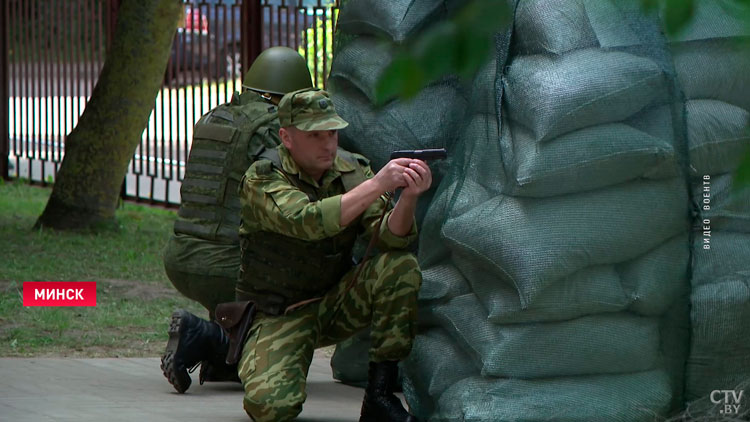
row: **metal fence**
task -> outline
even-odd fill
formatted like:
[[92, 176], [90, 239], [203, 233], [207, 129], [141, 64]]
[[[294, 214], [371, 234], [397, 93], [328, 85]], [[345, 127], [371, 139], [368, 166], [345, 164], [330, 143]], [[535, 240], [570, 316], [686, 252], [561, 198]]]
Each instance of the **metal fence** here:
[[[316, 85], [324, 87], [332, 56], [333, 36], [339, 0], [203, 0], [186, 2], [184, 16], [174, 38], [163, 84], [124, 181], [122, 192], [124, 198], [168, 205], [179, 205], [179, 188], [191, 142], [193, 125], [201, 116], [215, 106], [230, 100], [233, 92], [241, 90], [241, 78], [251, 62], [264, 49], [278, 44], [296, 48], [306, 58]], [[0, 14], [0, 37], [5, 49], [0, 66], [0, 96], [8, 98], [0, 111], [9, 117], [0, 128], [0, 175], [7, 178], [22, 178], [42, 185], [53, 183], [64, 154], [65, 139], [75, 126], [84, 110], [102, 67], [113, 32], [120, 0], [6, 0]]]

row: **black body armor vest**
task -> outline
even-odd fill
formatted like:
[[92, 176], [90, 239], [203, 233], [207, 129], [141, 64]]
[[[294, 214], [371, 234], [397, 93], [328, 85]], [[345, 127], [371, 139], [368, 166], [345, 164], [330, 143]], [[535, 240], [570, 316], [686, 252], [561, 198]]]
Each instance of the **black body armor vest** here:
[[[353, 267], [352, 250], [358, 234], [357, 224], [351, 224], [336, 236], [317, 241], [306, 241], [267, 231], [259, 231], [241, 238], [242, 261], [239, 285], [237, 291], [238, 300], [253, 300], [261, 311], [274, 315], [280, 314], [290, 305], [309, 299], [322, 296], [341, 279], [344, 274]], [[355, 156], [339, 149], [338, 156], [354, 165], [355, 170], [340, 175], [346, 192], [367, 179]], [[315, 189], [295, 176], [285, 173], [295, 186], [307, 194], [311, 201], [318, 201]], [[277, 149], [265, 151], [259, 158], [271, 161], [273, 167], [282, 169]]]
[[192, 145], [187, 163], [185, 176], [181, 186], [181, 205], [174, 226], [174, 232], [187, 234], [204, 239], [229, 243], [237, 243], [241, 208], [238, 192], [239, 183], [246, 170], [252, 163], [251, 157], [266, 147], [272, 148], [278, 144], [277, 134], [279, 129], [276, 106], [261, 99], [255, 92], [247, 92], [233, 98], [231, 103], [219, 106], [203, 116], [195, 126]]

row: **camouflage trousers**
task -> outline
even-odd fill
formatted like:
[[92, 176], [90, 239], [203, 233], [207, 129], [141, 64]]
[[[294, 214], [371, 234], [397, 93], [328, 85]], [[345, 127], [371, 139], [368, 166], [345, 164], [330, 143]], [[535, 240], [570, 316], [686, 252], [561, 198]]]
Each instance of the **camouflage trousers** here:
[[337, 285], [319, 301], [295, 310], [286, 315], [270, 316], [259, 312], [254, 322], [237, 368], [245, 390], [244, 407], [249, 416], [257, 422], [280, 422], [292, 420], [301, 412], [306, 396], [305, 389], [307, 376], [315, 348], [335, 344], [371, 326], [371, 345], [369, 356], [371, 361], [402, 360], [410, 353], [416, 329], [416, 310], [417, 294], [422, 280], [416, 257], [408, 252], [397, 251], [379, 254], [366, 262], [353, 288], [346, 290], [356, 271], [351, 269]]

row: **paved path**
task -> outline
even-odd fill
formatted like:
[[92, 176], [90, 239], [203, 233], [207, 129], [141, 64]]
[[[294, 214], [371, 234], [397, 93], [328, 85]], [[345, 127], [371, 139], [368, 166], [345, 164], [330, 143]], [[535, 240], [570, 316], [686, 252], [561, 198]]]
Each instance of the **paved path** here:
[[[221, 421], [251, 421], [242, 408], [243, 391], [239, 383], [207, 383], [202, 386], [197, 383], [197, 370], [193, 376], [194, 383], [185, 395], [177, 394], [161, 373], [158, 358], [114, 358], [92, 359], [44, 358], [0, 358], [0, 421], [68, 422], [79, 421], [115, 422], [150, 421], [158, 422]], [[317, 352], [311, 365], [307, 388], [308, 397], [298, 421], [358, 422], [363, 390], [332, 381], [329, 360]]]

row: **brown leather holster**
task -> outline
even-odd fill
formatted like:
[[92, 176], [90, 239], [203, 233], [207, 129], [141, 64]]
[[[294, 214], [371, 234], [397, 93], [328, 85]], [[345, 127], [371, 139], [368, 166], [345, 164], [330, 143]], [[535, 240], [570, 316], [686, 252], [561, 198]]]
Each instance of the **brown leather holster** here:
[[215, 311], [217, 322], [227, 331], [230, 342], [226, 358], [226, 363], [230, 365], [237, 363], [240, 358], [242, 350], [256, 313], [255, 303], [250, 301], [238, 301], [218, 304]]

